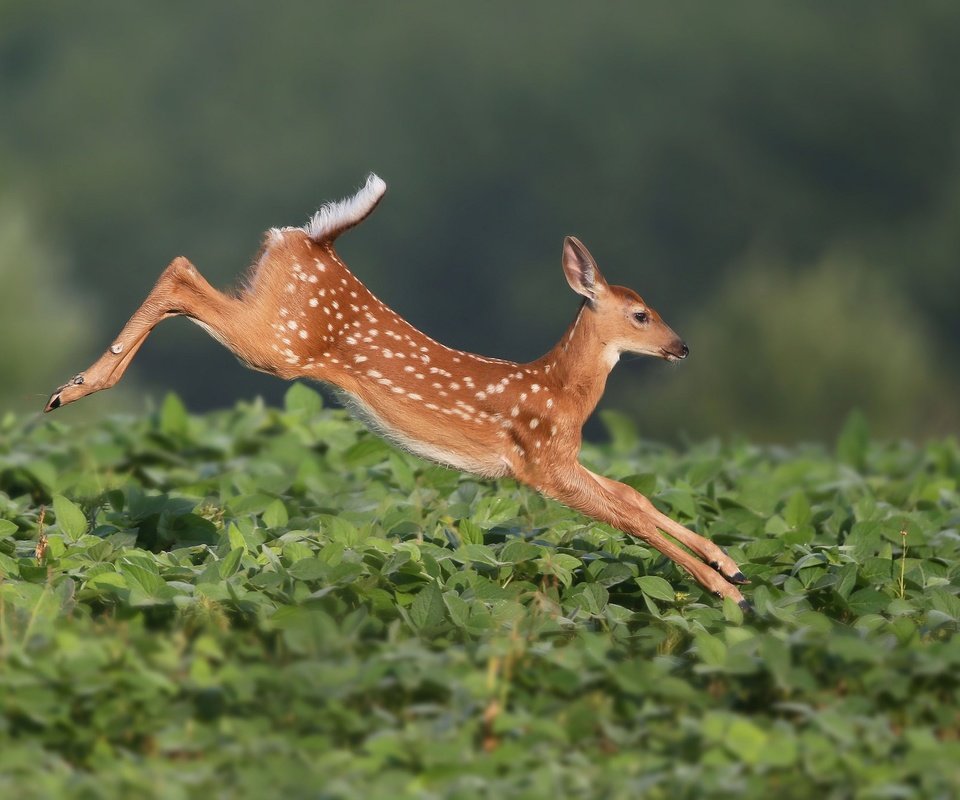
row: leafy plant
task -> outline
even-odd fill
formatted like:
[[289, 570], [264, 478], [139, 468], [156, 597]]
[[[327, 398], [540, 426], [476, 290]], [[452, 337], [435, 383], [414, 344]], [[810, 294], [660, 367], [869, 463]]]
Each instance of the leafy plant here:
[[[960, 786], [958, 729], [960, 448], [953, 439], [918, 447], [864, 440], [854, 419], [837, 443], [842, 460], [818, 446], [782, 449], [709, 442], [679, 452], [643, 443], [614, 415], [615, 445], [584, 447], [591, 466], [632, 483], [728, 548], [750, 577], [755, 615], [717, 602], [657, 552], [509, 482], [480, 482], [391, 450], [303, 386], [292, 387], [282, 411], [254, 402], [197, 418], [171, 397], [152, 415], [71, 427], [5, 418], [0, 433], [0, 788], [10, 796], [173, 796], [472, 797], [511, 796], [699, 798], [713, 796], [856, 797], [951, 796]], [[41, 525], [47, 548], [37, 559]]]

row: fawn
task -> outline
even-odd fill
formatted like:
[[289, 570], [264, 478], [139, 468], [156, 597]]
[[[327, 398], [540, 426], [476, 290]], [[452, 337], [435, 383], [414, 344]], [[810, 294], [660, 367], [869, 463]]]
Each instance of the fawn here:
[[525, 365], [450, 349], [425, 335], [378, 300], [346, 267], [333, 248], [336, 237], [369, 216], [387, 190], [384, 182], [373, 173], [354, 197], [324, 205], [304, 226], [270, 229], [243, 286], [233, 296], [214, 289], [185, 257], [175, 258], [106, 352], [92, 366], [55, 391], [44, 409], [48, 412], [117, 383], [153, 327], [164, 318], [186, 315], [232, 351], [245, 365], [286, 379], [309, 378], [333, 385], [358, 417], [397, 446], [452, 468], [491, 478], [509, 476], [564, 504], [641, 539], [686, 569], [707, 590], [749, 607], [735, 584], [748, 583], [736, 563], [718, 546], [669, 518], [633, 488], [590, 471], [578, 462], [582, 427], [603, 394], [608, 374], [624, 352], [654, 355], [673, 362], [687, 357], [688, 347], [634, 290], [607, 284], [591, 254], [577, 238], [565, 237], [561, 264], [570, 287], [584, 298], [578, 314], [557, 345], [543, 357]]

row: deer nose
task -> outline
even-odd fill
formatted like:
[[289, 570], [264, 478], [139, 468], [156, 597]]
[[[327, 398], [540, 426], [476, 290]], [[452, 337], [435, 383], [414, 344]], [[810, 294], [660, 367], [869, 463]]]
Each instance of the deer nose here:
[[689, 349], [686, 343], [682, 343], [680, 351], [680, 358], [686, 358], [689, 353]]

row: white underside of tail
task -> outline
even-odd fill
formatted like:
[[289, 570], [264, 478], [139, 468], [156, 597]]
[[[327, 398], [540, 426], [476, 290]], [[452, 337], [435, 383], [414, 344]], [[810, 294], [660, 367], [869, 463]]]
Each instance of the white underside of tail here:
[[372, 212], [386, 191], [386, 184], [378, 175], [371, 173], [363, 187], [353, 196], [339, 201], [325, 203], [302, 228], [313, 241], [331, 240], [344, 231], [358, 224]]

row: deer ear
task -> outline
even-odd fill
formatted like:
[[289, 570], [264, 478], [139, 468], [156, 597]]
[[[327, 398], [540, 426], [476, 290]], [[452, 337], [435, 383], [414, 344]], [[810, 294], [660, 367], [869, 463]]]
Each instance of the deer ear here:
[[598, 299], [607, 290], [607, 283], [600, 272], [594, 259], [586, 248], [576, 237], [568, 236], [564, 238], [562, 264], [567, 280], [572, 289], [592, 302]]

